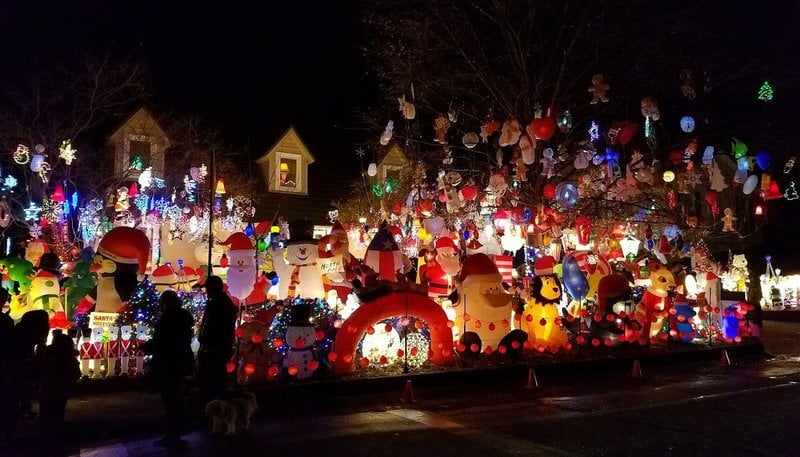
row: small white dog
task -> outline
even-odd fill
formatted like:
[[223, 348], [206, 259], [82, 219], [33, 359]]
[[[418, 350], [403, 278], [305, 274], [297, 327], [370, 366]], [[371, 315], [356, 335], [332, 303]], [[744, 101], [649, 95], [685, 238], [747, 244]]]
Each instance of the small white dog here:
[[243, 392], [240, 397], [232, 398], [228, 400], [216, 399], [211, 401], [206, 405], [205, 410], [206, 414], [213, 419], [213, 425], [210, 434], [221, 434], [230, 435], [238, 432], [245, 431], [249, 428], [252, 415], [259, 410], [254, 393], [248, 392]]

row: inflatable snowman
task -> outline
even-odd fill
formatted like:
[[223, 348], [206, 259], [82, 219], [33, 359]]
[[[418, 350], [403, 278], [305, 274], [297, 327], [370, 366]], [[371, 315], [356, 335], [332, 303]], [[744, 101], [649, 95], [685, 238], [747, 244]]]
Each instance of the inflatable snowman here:
[[297, 371], [296, 375], [298, 379], [304, 379], [312, 376], [315, 366], [311, 362], [316, 360], [315, 345], [315, 329], [310, 319], [311, 315], [311, 306], [305, 303], [294, 304], [291, 310], [290, 321], [287, 328], [285, 341], [289, 347], [284, 363], [284, 368], [296, 367]]
[[279, 279], [279, 297], [323, 298], [325, 294], [322, 275], [317, 263], [318, 257], [318, 241], [313, 238], [313, 222], [306, 220], [297, 220], [289, 224], [290, 236], [284, 252], [272, 248], [273, 264]]

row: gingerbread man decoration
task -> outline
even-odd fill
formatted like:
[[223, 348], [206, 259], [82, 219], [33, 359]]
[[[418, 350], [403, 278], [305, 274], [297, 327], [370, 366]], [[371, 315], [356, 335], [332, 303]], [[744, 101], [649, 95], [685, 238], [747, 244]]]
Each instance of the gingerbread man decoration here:
[[607, 92], [610, 88], [608, 84], [605, 84], [603, 74], [595, 74], [592, 78], [592, 86], [587, 90], [591, 93], [593, 93], [593, 98], [590, 104], [596, 104], [599, 102], [607, 103], [609, 100]]
[[723, 225], [722, 232], [734, 232], [733, 223], [737, 219], [734, 215], [733, 217], [731, 208], [724, 208], [724, 216], [722, 219]]

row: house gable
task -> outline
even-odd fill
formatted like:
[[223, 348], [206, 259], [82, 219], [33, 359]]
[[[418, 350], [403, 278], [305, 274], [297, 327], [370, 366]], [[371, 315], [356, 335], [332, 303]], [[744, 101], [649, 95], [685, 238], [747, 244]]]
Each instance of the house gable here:
[[290, 126], [284, 133], [264, 155], [256, 160], [262, 174], [268, 192], [308, 195], [308, 187], [309, 175], [308, 168], [315, 160], [307, 147], [294, 128]]
[[112, 146], [114, 151], [114, 174], [122, 176], [130, 169], [131, 160], [135, 157], [142, 157], [143, 168], [152, 167], [154, 176], [163, 177], [164, 169], [165, 151], [170, 145], [170, 141], [166, 134], [146, 108], [139, 108], [110, 135], [109, 142]]

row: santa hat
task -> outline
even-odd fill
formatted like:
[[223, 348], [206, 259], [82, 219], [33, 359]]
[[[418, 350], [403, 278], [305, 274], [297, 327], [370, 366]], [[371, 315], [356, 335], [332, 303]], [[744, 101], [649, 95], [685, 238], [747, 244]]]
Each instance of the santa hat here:
[[152, 283], [160, 285], [172, 285], [177, 284], [178, 278], [170, 263], [165, 263], [154, 270], [151, 275]]
[[[462, 265], [460, 276], [461, 283], [467, 283], [472, 277], [472, 280], [485, 279], [496, 280], [500, 283], [501, 276], [497, 267], [492, 259], [487, 254], [478, 253], [466, 257]], [[487, 278], [487, 276], [491, 276], [491, 278]]]
[[253, 250], [254, 248], [253, 244], [249, 237], [242, 232], [235, 232], [228, 237], [222, 244], [229, 245], [230, 251], [247, 250]]
[[452, 248], [456, 251], [460, 251], [459, 247], [455, 244], [453, 239], [449, 236], [445, 236], [440, 238], [436, 240], [435, 245], [436, 249], [448, 248]]
[[534, 274], [537, 276], [551, 275], [554, 274], [554, 269], [557, 263], [555, 259], [551, 256], [544, 256], [537, 259], [534, 263]]
[[339, 220], [335, 221], [330, 232], [331, 236], [332, 235], [343, 233], [347, 232]]
[[57, 276], [51, 272], [44, 270], [40, 270], [35, 274], [34, 278], [44, 278], [57, 279]]
[[150, 252], [150, 241], [142, 231], [134, 228], [122, 226], [114, 228], [104, 235], [99, 244], [98, 253], [118, 263], [127, 264], [138, 264], [138, 276], [143, 279], [149, 258]]

